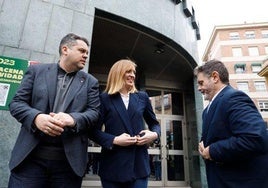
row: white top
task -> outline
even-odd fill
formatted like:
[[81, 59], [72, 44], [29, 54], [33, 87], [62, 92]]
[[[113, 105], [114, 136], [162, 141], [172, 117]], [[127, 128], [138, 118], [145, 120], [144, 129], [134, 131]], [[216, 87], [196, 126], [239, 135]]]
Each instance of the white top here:
[[128, 109], [129, 101], [129, 92], [128, 94], [124, 94], [120, 93], [121, 97], [126, 108], [127, 109]]

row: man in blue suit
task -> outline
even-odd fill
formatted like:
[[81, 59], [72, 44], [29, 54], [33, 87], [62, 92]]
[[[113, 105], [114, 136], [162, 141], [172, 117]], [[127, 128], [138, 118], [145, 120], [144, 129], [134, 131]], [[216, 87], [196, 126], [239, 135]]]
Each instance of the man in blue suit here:
[[71, 33], [62, 38], [59, 48], [60, 58], [59, 63], [33, 65], [29, 67], [16, 94], [10, 104], [10, 113], [22, 124], [20, 132], [11, 155], [10, 165], [11, 173], [9, 183], [10, 188], [26, 187], [31, 188], [63, 187], [80, 188], [87, 163], [88, 131], [98, 120], [100, 103], [98, 81], [91, 75], [80, 70], [84, 68], [88, 54], [88, 48], [89, 44], [87, 39]]
[[268, 145], [268, 137], [265, 123], [253, 102], [243, 91], [236, 90], [229, 85], [229, 75], [227, 70], [223, 63], [217, 60], [211, 60], [195, 69], [195, 75], [197, 76], [198, 90], [204, 95], [204, 99], [209, 101], [209, 105], [203, 110], [203, 127], [201, 141], [199, 144], [199, 152], [205, 161], [207, 176], [208, 188], [268, 188], [268, 155], [267, 151]]

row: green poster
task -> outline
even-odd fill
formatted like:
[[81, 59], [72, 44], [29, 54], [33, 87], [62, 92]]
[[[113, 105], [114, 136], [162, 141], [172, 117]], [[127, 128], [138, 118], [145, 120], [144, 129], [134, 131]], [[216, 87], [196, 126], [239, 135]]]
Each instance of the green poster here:
[[14, 96], [17, 89], [20, 84], [24, 74], [29, 64], [28, 60], [25, 60], [8, 57], [0, 56], [0, 110], [9, 110], [8, 105]]

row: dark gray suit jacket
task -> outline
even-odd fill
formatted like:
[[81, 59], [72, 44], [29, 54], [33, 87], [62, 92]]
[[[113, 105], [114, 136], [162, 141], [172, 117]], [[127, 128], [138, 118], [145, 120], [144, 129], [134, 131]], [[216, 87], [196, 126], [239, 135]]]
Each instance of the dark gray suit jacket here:
[[[14, 147], [9, 165], [11, 170], [20, 164], [38, 144], [42, 133], [38, 130], [34, 129], [33, 123], [36, 116], [41, 113], [47, 114], [52, 112], [57, 86], [57, 78], [58, 64], [42, 64], [30, 66], [25, 74], [21, 84], [9, 106], [10, 108], [10, 113], [22, 124], [21, 129]], [[71, 84], [67, 96], [66, 104], [64, 107], [64, 112], [69, 114], [74, 118], [77, 123], [76, 129], [70, 128], [66, 129], [62, 135], [62, 140], [67, 158], [74, 172], [79, 176], [83, 176], [86, 167], [87, 159], [87, 155], [88, 139], [87, 135], [90, 127], [95, 125], [99, 116], [99, 105], [100, 107], [98, 81], [93, 76], [82, 71], [78, 71]]]

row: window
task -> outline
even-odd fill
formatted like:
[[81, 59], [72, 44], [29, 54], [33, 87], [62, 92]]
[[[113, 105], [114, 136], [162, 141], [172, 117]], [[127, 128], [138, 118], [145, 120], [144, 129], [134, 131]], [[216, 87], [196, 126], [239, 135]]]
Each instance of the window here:
[[251, 65], [252, 69], [253, 74], [254, 73], [259, 73], [257, 72], [261, 71], [262, 67], [261, 64], [257, 63], [255, 64], [253, 64]]
[[233, 49], [232, 47], [232, 52], [234, 57], [241, 57], [242, 55], [242, 49], [239, 47], [234, 47]]
[[265, 53], [268, 54], [268, 46], [265, 46]]
[[155, 108], [156, 110], [161, 112], [162, 108], [162, 104], [161, 104], [163, 101], [164, 108], [165, 110], [170, 109], [171, 105], [171, 102], [170, 97], [172, 96], [167, 94], [162, 97], [160, 94], [160, 96], [156, 96], [154, 97], [155, 99], [154, 98], [155, 102]]
[[237, 64], [233, 67], [235, 68], [235, 73], [239, 73], [237, 74], [241, 73], [244, 73], [246, 69], [246, 65], [244, 64]]
[[167, 94], [163, 96], [164, 109], [165, 108], [166, 109], [170, 107], [170, 105], [169, 94], [168, 96]]
[[255, 81], [254, 84], [257, 92], [258, 91], [266, 91], [266, 86], [265, 81]]
[[267, 112], [268, 110], [268, 100], [262, 100], [264, 101], [260, 101], [258, 102], [259, 106], [261, 112]]
[[258, 47], [250, 47], [248, 48], [249, 52], [249, 55], [252, 56], [258, 56], [259, 54]]
[[260, 32], [262, 33], [262, 38], [268, 38], [268, 30], [264, 30]]
[[242, 91], [247, 92], [249, 91], [248, 84], [248, 82], [237, 82], [237, 89]]
[[246, 39], [254, 39], [255, 38], [255, 34], [254, 31], [246, 31], [245, 34]]
[[229, 33], [229, 39], [232, 40], [238, 40], [239, 38], [239, 33], [237, 32], [233, 32]]

